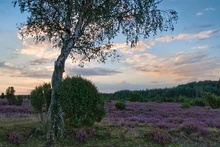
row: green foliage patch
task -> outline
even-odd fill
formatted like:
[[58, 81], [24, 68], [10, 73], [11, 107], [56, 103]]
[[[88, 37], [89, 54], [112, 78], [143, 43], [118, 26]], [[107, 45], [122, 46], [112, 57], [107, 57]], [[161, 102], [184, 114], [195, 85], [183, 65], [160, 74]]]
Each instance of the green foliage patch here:
[[117, 109], [123, 110], [126, 109], [126, 101], [121, 99], [115, 103], [116, 110]]
[[220, 96], [218, 96], [214, 94], [207, 92], [205, 93], [204, 94], [204, 98], [206, 102], [210, 107], [214, 109], [219, 108], [220, 108]]
[[65, 114], [65, 120], [67, 124], [74, 127], [89, 126], [93, 125], [95, 122], [99, 122], [105, 115], [104, 102], [95, 85], [90, 81], [81, 77], [67, 77], [59, 84], [58, 88], [59, 100]]
[[35, 112], [40, 113], [41, 117], [42, 122], [43, 121], [43, 117], [42, 113], [45, 111], [49, 111], [48, 110], [50, 103], [52, 88], [51, 90], [51, 85], [49, 83], [45, 83], [42, 85], [38, 85], [40, 86], [35, 87], [35, 89], [31, 91], [30, 97], [30, 101], [33, 108], [34, 108]]

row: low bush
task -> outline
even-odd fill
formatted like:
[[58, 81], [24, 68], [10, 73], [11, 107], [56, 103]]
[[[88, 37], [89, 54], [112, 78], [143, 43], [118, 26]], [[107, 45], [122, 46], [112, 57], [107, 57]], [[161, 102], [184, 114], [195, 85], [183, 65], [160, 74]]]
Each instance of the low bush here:
[[75, 139], [78, 141], [83, 142], [87, 141], [88, 136], [86, 130], [82, 129], [80, 129], [76, 132]]
[[115, 104], [116, 109], [118, 109], [122, 110], [126, 109], [126, 101], [121, 99], [122, 100], [117, 101]]
[[191, 106], [191, 101], [187, 99], [186, 99], [182, 102], [181, 107], [182, 108], [190, 108]]
[[22, 144], [23, 140], [23, 136], [18, 132], [16, 131], [14, 131], [8, 134], [8, 141], [16, 145], [18, 145]]
[[192, 103], [194, 107], [195, 106], [200, 106], [204, 107], [205, 105], [205, 100], [202, 98], [195, 98]]
[[196, 122], [185, 122], [179, 126], [178, 130], [184, 132], [188, 135], [198, 133], [196, 134], [203, 135], [208, 135], [210, 132], [208, 129], [200, 125]]
[[204, 98], [206, 103], [212, 108], [214, 109], [219, 108], [220, 108], [220, 97], [214, 94], [207, 92], [203, 94], [203, 98]]
[[147, 137], [147, 138], [157, 143], [162, 145], [166, 145], [170, 143], [171, 143], [172, 139], [172, 138], [169, 133], [164, 130], [160, 129], [153, 129], [149, 131], [144, 135]]

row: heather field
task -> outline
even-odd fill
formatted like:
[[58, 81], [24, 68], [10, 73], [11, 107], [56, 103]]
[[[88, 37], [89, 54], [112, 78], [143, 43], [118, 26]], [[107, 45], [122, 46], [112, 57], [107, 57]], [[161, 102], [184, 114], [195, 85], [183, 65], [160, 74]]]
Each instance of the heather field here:
[[[202, 107], [194, 106], [186, 109], [182, 108], [180, 103], [162, 103], [150, 102], [146, 103], [134, 102], [126, 102], [126, 110], [119, 110], [115, 108], [115, 101], [110, 102], [106, 102], [106, 115], [100, 123], [96, 123], [93, 127], [86, 127], [79, 129], [70, 129], [65, 133], [65, 137], [60, 139], [54, 146], [96, 146], [101, 147], [105, 146], [128, 147], [138, 146], [142, 147], [151, 146], [191, 147], [204, 147], [209, 146], [218, 147], [220, 143], [220, 109], [211, 109], [207, 107]], [[28, 100], [26, 99], [21, 106], [11, 106], [7, 105], [7, 101], [4, 99], [0, 99], [0, 146], [16, 146], [16, 144], [22, 146], [45, 146], [46, 139], [46, 135], [44, 123], [41, 123], [38, 115], [34, 114]]]

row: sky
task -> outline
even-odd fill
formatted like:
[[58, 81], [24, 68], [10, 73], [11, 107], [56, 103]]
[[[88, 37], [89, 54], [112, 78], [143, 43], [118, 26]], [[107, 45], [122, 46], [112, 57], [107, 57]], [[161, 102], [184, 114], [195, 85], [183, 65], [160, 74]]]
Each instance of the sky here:
[[[100, 92], [109, 93], [125, 89], [132, 90], [142, 90], [154, 88], [160, 88], [171, 87], [195, 81], [212, 80], [218, 81], [220, 77], [220, 0], [164, 0], [160, 3], [159, 8], [164, 9], [173, 9], [178, 12], [179, 20], [174, 25], [174, 31], [160, 32], [155, 36], [152, 36], [144, 40], [140, 40], [136, 48], [130, 48], [125, 42], [125, 37], [119, 34], [114, 41], [113, 48], [117, 50], [121, 57], [117, 60], [108, 59], [105, 64], [94, 61], [85, 64], [83, 68], [79, 67], [77, 63], [73, 63], [70, 57], [66, 62], [64, 76], [74, 76], [79, 75], [92, 81], [97, 87]], [[60, 53], [59, 49], [53, 48], [49, 42], [41, 44], [35, 44], [31, 39], [22, 40], [18, 33], [18, 25], [26, 20], [26, 15], [19, 12], [18, 8], [14, 8], [10, 0], [0, 0], [0, 87], [0, 91], [5, 93], [7, 88], [12, 85], [16, 91], [15, 94], [28, 94], [37, 86], [46, 82], [50, 82], [53, 70], [54, 62]]]

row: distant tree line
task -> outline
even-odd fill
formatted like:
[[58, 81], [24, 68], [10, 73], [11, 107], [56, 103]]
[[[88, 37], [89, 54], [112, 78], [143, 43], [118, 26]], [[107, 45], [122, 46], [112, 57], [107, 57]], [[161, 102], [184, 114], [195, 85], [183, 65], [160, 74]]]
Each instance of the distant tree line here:
[[114, 93], [108, 94], [103, 93], [103, 97], [107, 100], [115, 100], [122, 99], [131, 101], [150, 102], [148, 101], [157, 102], [182, 102], [184, 97], [185, 98], [202, 98], [205, 92], [206, 93], [207, 92], [213, 94], [217, 96], [220, 96], [220, 78], [219, 81], [213, 81], [209, 80], [196, 82], [191, 82], [186, 84], [182, 84], [175, 87], [169, 88], [148, 89], [144, 90], [134, 90], [136, 91], [124, 90], [118, 91]]
[[18, 105], [18, 106], [22, 105], [23, 101], [23, 99], [31, 97], [28, 95], [15, 95], [15, 91], [16, 92], [14, 87], [12, 86], [8, 87], [6, 90], [6, 94], [5, 94], [2, 92], [0, 96], [1, 100], [2, 99], [6, 98], [8, 102], [9, 105]]

